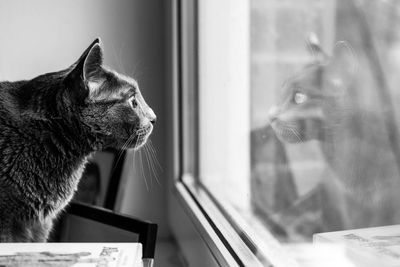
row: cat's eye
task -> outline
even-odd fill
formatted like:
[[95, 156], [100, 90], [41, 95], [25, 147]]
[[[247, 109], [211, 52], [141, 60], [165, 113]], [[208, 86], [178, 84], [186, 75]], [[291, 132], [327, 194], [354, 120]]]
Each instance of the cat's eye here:
[[297, 92], [297, 94], [296, 92], [293, 99], [296, 104], [302, 104], [307, 101], [307, 95], [306, 95], [302, 93]]
[[135, 108], [137, 105], [138, 104], [136, 98], [135, 97], [131, 97], [129, 100], [133, 108]]

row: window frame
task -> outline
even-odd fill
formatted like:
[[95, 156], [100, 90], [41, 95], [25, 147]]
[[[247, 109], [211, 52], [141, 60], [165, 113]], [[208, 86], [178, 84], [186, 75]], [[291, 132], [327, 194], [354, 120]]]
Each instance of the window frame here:
[[[267, 265], [282, 266], [298, 266], [294, 262], [286, 260], [279, 242], [271, 235], [267, 236], [267, 247], [249, 239], [246, 232], [241, 231], [236, 221], [235, 215], [228, 214], [221, 206], [215, 198], [200, 182], [198, 178], [198, 165], [192, 161], [198, 161], [199, 144], [197, 136], [192, 140], [191, 155], [192, 162], [187, 162], [184, 140], [185, 123], [190, 115], [185, 112], [184, 99], [189, 91], [195, 94], [191, 96], [198, 99], [197, 89], [198, 81], [197, 73], [198, 67], [197, 40], [198, 36], [197, 25], [197, 0], [171, 0], [169, 9], [170, 31], [172, 37], [170, 50], [172, 67], [173, 123], [173, 139], [174, 163], [173, 180], [171, 185], [172, 189], [169, 195], [169, 220], [170, 226], [184, 257], [188, 261], [190, 266], [204, 266], [206, 261], [208, 266], [263, 266]], [[194, 102], [191, 120], [198, 122], [198, 105]], [[256, 255], [261, 248], [268, 258], [262, 258], [262, 263]], [[192, 125], [193, 135], [198, 133], [198, 124]], [[188, 165], [192, 170], [191, 174], [186, 172]], [[234, 219], [235, 224], [231, 224]]]

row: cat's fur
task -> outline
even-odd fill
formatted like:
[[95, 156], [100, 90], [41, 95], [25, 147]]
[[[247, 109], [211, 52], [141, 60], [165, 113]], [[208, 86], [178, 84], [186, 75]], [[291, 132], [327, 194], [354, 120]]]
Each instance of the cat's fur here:
[[75, 64], [64, 70], [39, 76], [31, 80], [0, 83], [0, 242], [46, 241], [54, 219], [72, 198], [84, 168], [87, 156], [93, 152], [107, 147], [122, 148], [137, 148], [144, 144], [152, 131], [156, 116], [150, 107], [145, 102], [135, 81], [103, 66], [103, 54], [100, 40], [96, 39], [86, 50]]
[[381, 114], [362, 109], [362, 105], [357, 106], [355, 91], [362, 89], [355, 86], [356, 69], [357, 61], [355, 55], [350, 46], [342, 42], [337, 45], [332, 57], [328, 57], [319, 46], [313, 44], [313, 51], [316, 55], [317, 60], [303, 69], [300, 74], [292, 78], [285, 84], [282, 100], [279, 104], [271, 109], [269, 115], [272, 127], [277, 135], [283, 142], [290, 143], [305, 142], [309, 140], [319, 140], [323, 154], [329, 167], [321, 183], [318, 193], [322, 208], [322, 231], [383, 225], [396, 223], [400, 223], [400, 199], [398, 191], [400, 187], [400, 180], [393, 153], [388, 140], [388, 134], [383, 123], [383, 118]]

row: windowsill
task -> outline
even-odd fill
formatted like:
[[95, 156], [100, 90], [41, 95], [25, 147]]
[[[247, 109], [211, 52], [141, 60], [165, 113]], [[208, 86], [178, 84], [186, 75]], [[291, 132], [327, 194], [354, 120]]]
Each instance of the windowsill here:
[[178, 181], [175, 185], [174, 195], [193, 224], [214, 257], [220, 266], [263, 266], [254, 254], [244, 242], [240, 236], [225, 217], [219, 210], [207, 193], [201, 186], [197, 186], [190, 176], [185, 176], [184, 182]]

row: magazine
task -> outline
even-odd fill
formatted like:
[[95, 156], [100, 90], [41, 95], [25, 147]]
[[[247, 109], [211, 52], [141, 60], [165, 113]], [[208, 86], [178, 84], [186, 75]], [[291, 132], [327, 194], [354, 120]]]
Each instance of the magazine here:
[[400, 266], [400, 225], [390, 225], [392, 226], [387, 226], [340, 231], [315, 234], [313, 238], [315, 243], [329, 243], [344, 244], [347, 249], [348, 255], [357, 266], [373, 267]]
[[67, 267], [73, 266], [74, 267], [135, 267], [143, 267], [142, 258], [142, 247], [140, 243], [0, 243], [0, 266], [15, 267], [23, 267], [27, 266], [34, 267], [44, 266]]

